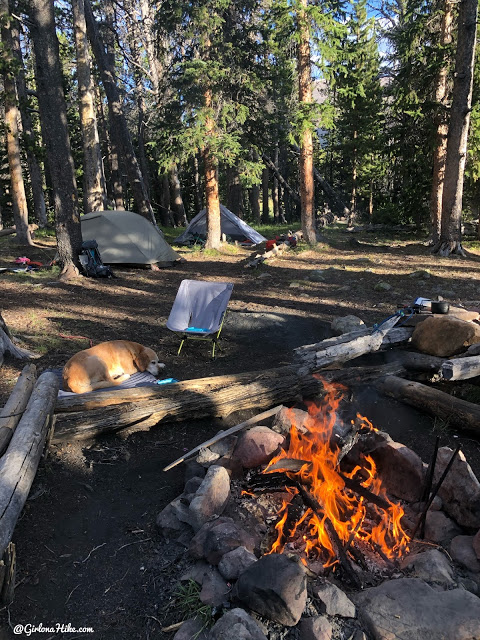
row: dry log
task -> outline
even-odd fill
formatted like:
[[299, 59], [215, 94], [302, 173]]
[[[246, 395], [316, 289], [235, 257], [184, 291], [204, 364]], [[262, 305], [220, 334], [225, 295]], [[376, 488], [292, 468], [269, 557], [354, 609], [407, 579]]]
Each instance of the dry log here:
[[0, 412], [0, 457], [5, 452], [14, 432], [27, 405], [36, 381], [36, 367], [32, 363], [24, 367], [11, 394], [4, 407]]
[[375, 386], [381, 392], [395, 398], [435, 416], [439, 417], [450, 424], [462, 429], [480, 432], [480, 406], [452, 396], [446, 393], [417, 382], [407, 381], [396, 376], [389, 376], [377, 382]]
[[0, 556], [2, 555], [11, 539], [15, 525], [25, 503], [40, 460], [53, 412], [59, 384], [57, 377], [53, 373], [47, 372], [40, 376], [32, 392], [29, 402], [10, 442], [7, 451], [0, 460], [0, 477], [2, 481], [0, 485]]
[[16, 358], [21, 359], [34, 358], [38, 358], [38, 355], [16, 346], [11, 339], [4, 330], [0, 327], [0, 367], [3, 362], [3, 358], [5, 353], [7, 353]]
[[290, 246], [287, 242], [282, 242], [263, 254], [256, 254], [252, 259], [248, 261], [245, 267], [254, 268], [268, 259], [273, 259], [277, 257], [281, 254], [288, 250]]
[[180, 458], [171, 463], [162, 470], [167, 471], [183, 462], [202, 449], [211, 445], [227, 437], [263, 420], [265, 420], [277, 414], [283, 407], [282, 404], [270, 410], [257, 415], [239, 424], [219, 433], [217, 435], [195, 447]]
[[117, 405], [96, 408], [89, 411], [80, 410], [69, 413], [58, 413], [53, 443], [77, 439], [86, 439], [94, 437], [100, 433], [117, 431], [129, 427], [129, 432], [147, 430], [160, 422], [177, 422], [188, 418], [225, 417], [233, 412], [252, 408], [263, 409], [285, 402], [295, 402], [305, 395], [312, 395], [321, 391], [324, 386], [310, 374], [300, 374], [297, 367], [289, 366], [258, 372], [250, 372], [229, 376], [229, 385], [209, 390], [208, 385], [215, 385], [215, 378], [206, 378], [205, 388], [196, 380], [173, 384], [162, 388], [151, 389], [151, 396], [138, 403], [133, 396], [132, 401]]
[[[319, 370], [333, 363], [342, 363], [356, 358], [364, 354], [379, 350], [382, 347], [385, 337], [395, 324], [399, 321], [400, 317], [396, 316], [387, 320], [382, 326], [374, 332], [367, 335], [363, 335], [343, 343], [321, 348], [313, 352], [310, 350], [301, 352], [297, 349], [296, 354], [300, 356], [306, 370]], [[407, 328], [405, 331], [410, 332]]]
[[445, 361], [442, 365], [440, 372], [443, 379], [449, 381], [464, 380], [480, 376], [480, 356], [472, 356], [470, 357], [458, 358], [456, 359]]
[[[17, 233], [16, 232], [16, 228], [17, 227], [14, 226], [7, 228], [0, 230], [0, 237], [1, 237], [13, 234]], [[36, 224], [29, 224], [28, 227], [30, 232], [33, 232], [38, 229], [38, 225]]]
[[10, 542], [5, 549], [1, 563], [1, 572], [2, 576], [0, 584], [0, 601], [4, 606], [8, 606], [13, 603], [15, 586], [16, 570], [16, 548], [14, 543]]

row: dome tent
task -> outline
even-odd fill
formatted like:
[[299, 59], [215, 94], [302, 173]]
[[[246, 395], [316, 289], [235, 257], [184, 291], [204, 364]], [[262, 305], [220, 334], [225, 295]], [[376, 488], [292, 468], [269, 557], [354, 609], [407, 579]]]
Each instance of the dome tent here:
[[96, 211], [80, 217], [83, 241], [96, 240], [102, 260], [105, 264], [141, 264], [146, 265], [161, 262], [173, 262], [181, 258], [168, 244], [159, 229], [141, 215], [132, 212], [120, 210], [111, 210], [109, 211]]
[[[221, 222], [221, 232], [233, 240], [244, 241], [248, 241], [253, 245], [266, 241], [266, 238], [256, 231], [232, 212], [224, 206], [220, 204]], [[206, 209], [203, 209], [193, 218], [183, 233], [174, 240], [175, 244], [188, 244], [198, 237], [206, 239]]]

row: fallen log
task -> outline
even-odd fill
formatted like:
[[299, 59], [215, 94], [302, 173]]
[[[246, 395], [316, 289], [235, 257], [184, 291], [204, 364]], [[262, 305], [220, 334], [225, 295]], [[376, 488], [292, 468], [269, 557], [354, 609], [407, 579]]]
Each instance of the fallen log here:
[[29, 402], [10, 442], [7, 451], [0, 460], [0, 476], [2, 480], [0, 484], [0, 558], [11, 540], [15, 525], [25, 503], [35, 475], [44, 446], [45, 440], [53, 414], [55, 400], [58, 390], [59, 382], [54, 373], [46, 372], [40, 376], [32, 392]]
[[19, 347], [14, 344], [11, 338], [11, 335], [3, 318], [0, 313], [0, 366], [3, 364], [4, 356], [7, 353], [14, 357], [19, 359], [36, 358], [40, 356]]
[[0, 412], [0, 457], [5, 452], [16, 428], [27, 405], [31, 395], [36, 379], [36, 368], [34, 364], [30, 364], [25, 366], [21, 373], [13, 390], [4, 407]]
[[[9, 235], [14, 234], [16, 233], [16, 229], [15, 225], [11, 227], [10, 227], [0, 230], [0, 237], [6, 236]], [[29, 224], [28, 226], [29, 230], [31, 233], [38, 229], [38, 225], [36, 224]]]
[[461, 429], [480, 432], [480, 406], [455, 397], [438, 390], [417, 382], [407, 381], [396, 376], [389, 376], [378, 381], [375, 385], [380, 392], [392, 397], [440, 418]]
[[466, 357], [445, 361], [442, 365], [440, 372], [441, 376], [444, 380], [451, 381], [464, 380], [480, 376], [480, 356], [472, 356], [470, 357]]
[[[400, 319], [397, 315], [386, 321], [380, 328], [370, 334], [357, 337], [349, 341], [322, 348], [316, 351], [302, 351], [296, 350], [296, 355], [300, 357], [305, 370], [318, 370], [334, 363], [343, 363], [347, 361], [352, 360], [360, 356], [380, 349], [387, 334]], [[404, 333], [402, 337], [402, 342], [411, 333]], [[411, 330], [405, 329], [404, 331], [408, 332]]]
[[[216, 378], [205, 378], [201, 380], [194, 380], [177, 383], [164, 387], [152, 388], [147, 398], [141, 390], [142, 400], [137, 402], [133, 394], [130, 401], [115, 405], [99, 406], [86, 412], [77, 404], [78, 411], [65, 413], [58, 411], [55, 431], [52, 439], [53, 443], [71, 440], [79, 440], [92, 438], [101, 433], [117, 431], [128, 427], [129, 432], [147, 430], [160, 422], [175, 422], [187, 419], [209, 417], [225, 417], [234, 412], [247, 409], [265, 409], [286, 402], [296, 402], [303, 396], [316, 394], [323, 389], [323, 384], [309, 373], [300, 373], [294, 365], [258, 372], [250, 372], [229, 376], [228, 385], [211, 389], [216, 386]], [[96, 399], [86, 402], [100, 401], [103, 394], [99, 392]], [[220, 375], [222, 385], [225, 377]]]
[[290, 247], [289, 242], [283, 242], [277, 245], [276, 245], [270, 250], [262, 254], [256, 254], [253, 258], [249, 260], [245, 266], [249, 268], [253, 268], [258, 267], [258, 265], [269, 259], [272, 259], [277, 257], [281, 254], [287, 251]]

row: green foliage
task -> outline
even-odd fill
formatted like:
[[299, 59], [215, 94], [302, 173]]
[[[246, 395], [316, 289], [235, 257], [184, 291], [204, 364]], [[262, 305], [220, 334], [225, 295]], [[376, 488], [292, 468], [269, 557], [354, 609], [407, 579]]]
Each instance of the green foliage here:
[[190, 579], [185, 583], [181, 583], [174, 592], [173, 607], [178, 615], [184, 620], [196, 617], [201, 619], [203, 625], [203, 629], [210, 627], [214, 623], [212, 608], [210, 605], [203, 604], [200, 599], [200, 594], [201, 588], [194, 580]]

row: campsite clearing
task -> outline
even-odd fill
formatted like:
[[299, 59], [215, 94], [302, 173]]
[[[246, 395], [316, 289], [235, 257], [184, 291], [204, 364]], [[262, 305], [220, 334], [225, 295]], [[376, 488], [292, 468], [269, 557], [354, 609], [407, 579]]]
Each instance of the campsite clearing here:
[[[467, 258], [433, 259], [428, 248], [410, 236], [394, 239], [370, 235], [356, 236], [363, 244], [350, 245], [350, 236], [335, 228], [325, 231], [329, 243], [312, 250], [295, 249], [256, 269], [245, 269], [244, 263], [250, 252], [240, 249], [235, 255], [179, 249], [186, 262], [160, 271], [115, 268], [116, 280], [83, 279], [68, 283], [58, 282], [52, 272], [2, 273], [2, 314], [12, 332], [23, 347], [41, 354], [37, 368], [61, 367], [73, 353], [94, 343], [118, 338], [133, 339], [156, 349], [167, 366], [166, 376], [184, 379], [252, 371], [288, 364], [294, 347], [329, 336], [329, 322], [335, 317], [355, 314], [371, 325], [394, 313], [397, 304], [412, 302], [416, 296], [433, 297], [440, 295], [454, 303], [480, 308], [480, 251]], [[94, 627], [96, 638], [121, 640], [140, 637], [172, 638], [171, 634], [161, 633], [158, 620], [176, 621], [172, 605], [172, 579], [184, 553], [183, 549], [165, 551], [155, 525], [156, 514], [182, 490], [184, 469], [180, 466], [165, 474], [160, 469], [208, 437], [251, 416], [252, 412], [239, 412], [224, 420], [193, 421], [156, 428], [124, 439], [119, 435], [104, 436], [93, 443], [54, 446], [40, 468], [15, 533], [19, 569], [16, 599], [9, 610], [12, 621], [48, 624], [58, 622]], [[185, 278], [233, 282], [234, 287], [218, 359], [212, 363], [207, 344], [191, 344], [177, 358], [178, 338], [164, 327], [180, 283]], [[419, 412], [382, 399], [372, 391], [361, 399], [369, 418], [427, 459], [431, 452], [433, 430], [441, 431], [444, 443], [453, 446], [459, 439], [474, 471], [480, 475], [480, 444], [465, 437], [455, 438], [447, 425], [440, 425]], [[3, 364], [0, 391], [4, 403], [24, 364], [10, 358]], [[1, 266], [9, 265], [26, 250], [15, 246], [11, 237], [0, 240]], [[44, 262], [55, 253], [53, 240], [44, 238], [27, 255], [32, 259]], [[379, 283], [391, 286], [380, 291]]]

